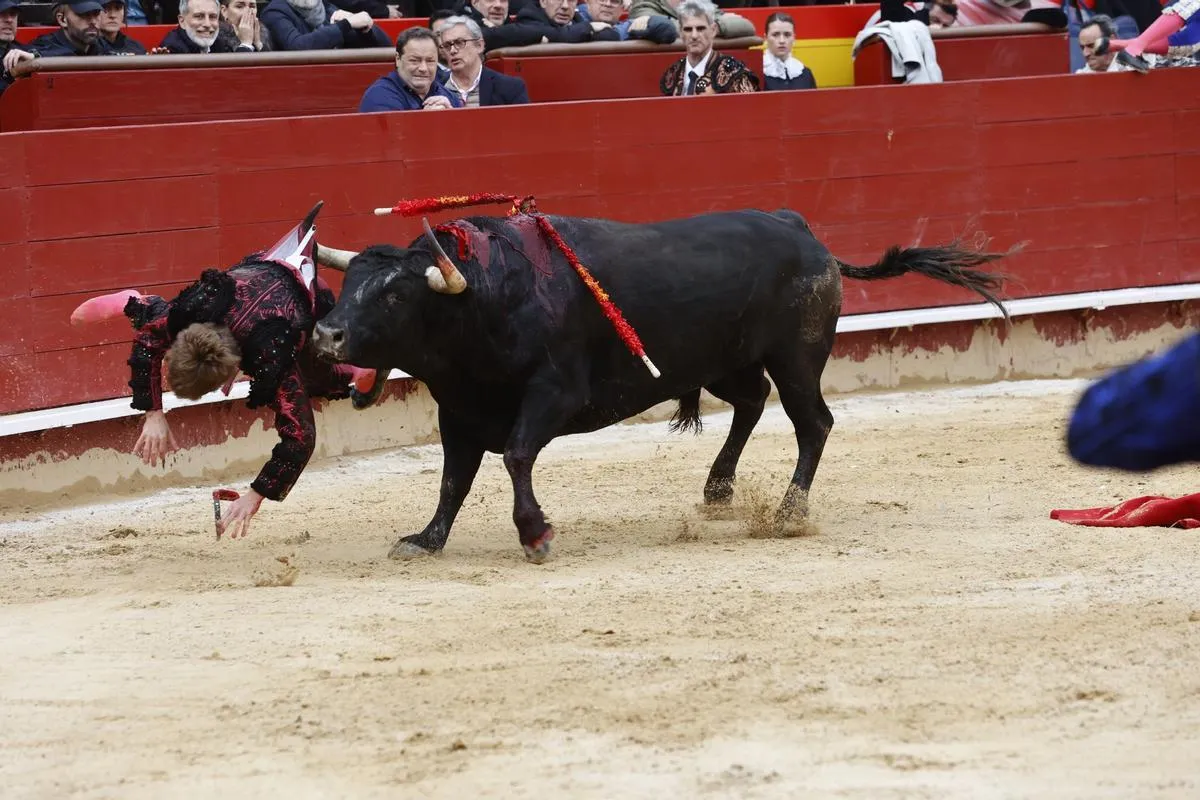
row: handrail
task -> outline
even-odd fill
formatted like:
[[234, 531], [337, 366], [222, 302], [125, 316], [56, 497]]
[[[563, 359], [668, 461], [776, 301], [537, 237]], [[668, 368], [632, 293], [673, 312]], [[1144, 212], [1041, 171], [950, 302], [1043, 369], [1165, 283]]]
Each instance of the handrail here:
[[[334, 50], [277, 51], [260, 53], [180, 54], [161, 54], [118, 56], [66, 56], [37, 58], [20, 62], [11, 70], [12, 77], [19, 78], [41, 72], [146, 70], [209, 67], [279, 66], [300, 64], [391, 63], [395, 57], [394, 47]], [[680, 41], [668, 45], [656, 44], [642, 40], [629, 40], [621, 42], [594, 42], [571, 44], [547, 44], [501, 48], [486, 53], [486, 61], [505, 57], [523, 57], [612, 54], [647, 52], [683, 52], [685, 48]], [[755, 36], [716, 41], [717, 49], [745, 49], [763, 44], [763, 38]]]
[[[686, 49], [681, 39], [677, 39], [673, 44], [658, 44], [643, 40], [629, 40], [617, 42], [590, 42], [571, 44], [538, 44], [521, 47], [509, 47], [499, 48], [489, 51], [485, 58], [490, 60], [508, 57], [532, 57], [547, 56], [615, 54], [642, 52], [682, 52]], [[716, 39], [713, 47], [719, 51], [723, 49], [745, 49], [764, 44], [764, 38], [756, 36], [750, 36], [727, 39]]]
[[[1054, 33], [1065, 33], [1067, 29], [1053, 26], [1043, 23], [1028, 22], [1030, 23], [1016, 23], [981, 25], [944, 28], [931, 28], [929, 32], [933, 40], [977, 38], [1000, 36], [1021, 36]], [[877, 34], [872, 34], [863, 40], [859, 49], [869, 44], [881, 41]]]
[[1044, 23], [1030, 22], [1017, 23], [980, 25], [934, 29], [930, 29], [931, 39], [947, 39], [970, 38], [989, 36], [1015, 36], [1065, 32], [1068, 28], [1052, 26]]
[[19, 78], [42, 72], [144, 70], [201, 67], [277, 66], [303, 64], [364, 63], [391, 63], [395, 57], [395, 49], [390, 47], [336, 50], [275, 51], [262, 53], [168, 54], [116, 56], [66, 56], [38, 58], [19, 62], [11, 71], [13, 78]]

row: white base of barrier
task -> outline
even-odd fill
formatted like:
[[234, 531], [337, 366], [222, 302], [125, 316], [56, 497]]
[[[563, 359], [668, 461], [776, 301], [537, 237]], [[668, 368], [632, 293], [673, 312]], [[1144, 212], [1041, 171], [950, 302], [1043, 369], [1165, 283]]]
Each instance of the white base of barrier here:
[[[1107, 307], [1200, 299], [1200, 283], [1170, 285], [1057, 295], [1004, 301], [1012, 317], [1064, 311], [1103, 310]], [[0, 417], [0, 437], [108, 420], [143, 413], [130, 407], [130, 396], [113, 399], [12, 414]], [[838, 322], [837, 332], [844, 333], [903, 328], [932, 324], [1002, 318], [999, 310], [990, 303], [973, 304], [893, 311], [843, 316]], [[163, 396], [163, 406], [166, 411], [187, 406], [224, 402], [247, 397], [249, 382], [243, 381], [234, 385], [229, 395], [214, 391], [194, 401], [183, 400], [166, 391]], [[411, 377], [399, 370], [392, 370], [386, 379], [391, 380]]]

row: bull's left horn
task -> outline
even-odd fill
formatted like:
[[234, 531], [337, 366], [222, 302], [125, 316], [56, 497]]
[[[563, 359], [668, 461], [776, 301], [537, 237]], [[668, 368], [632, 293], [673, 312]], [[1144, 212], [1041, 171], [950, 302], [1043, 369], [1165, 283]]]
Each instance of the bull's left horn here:
[[357, 252], [325, 247], [317, 243], [315, 252], [317, 263], [339, 271], [345, 272], [348, 268], [350, 260], [359, 254]]
[[453, 262], [445, 252], [436, 238], [426, 218], [423, 218], [423, 223], [425, 238], [432, 248], [435, 256], [437, 272], [430, 268], [426, 273], [428, 284], [435, 291], [448, 294], [457, 294], [462, 292], [466, 289], [468, 284]]

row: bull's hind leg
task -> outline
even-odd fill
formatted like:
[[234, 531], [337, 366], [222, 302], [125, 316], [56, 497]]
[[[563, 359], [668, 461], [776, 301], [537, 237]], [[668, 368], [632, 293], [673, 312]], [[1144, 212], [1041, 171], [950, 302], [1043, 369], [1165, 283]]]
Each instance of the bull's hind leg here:
[[736, 469], [741, 455], [752, 432], [762, 415], [770, 389], [770, 382], [765, 378], [763, 364], [756, 364], [704, 387], [713, 395], [733, 406], [733, 419], [725, 442], [713, 463], [704, 488], [704, 501], [708, 504], [728, 504], [732, 501]]
[[484, 450], [470, 431], [439, 406], [439, 427], [443, 453], [443, 471], [438, 505], [433, 517], [421, 533], [404, 537], [395, 542], [389, 553], [390, 558], [403, 559], [440, 552], [445, 546], [451, 527], [469, 492], [482, 461]]
[[766, 358], [766, 368], [777, 389], [781, 404], [794, 427], [798, 450], [797, 464], [791, 481], [775, 519], [776, 528], [781, 528], [791, 521], [801, 522], [808, 514], [808, 495], [829, 433], [833, 425], [833, 417], [821, 394], [820, 377], [831, 348], [828, 343], [803, 343], [798, 341]]

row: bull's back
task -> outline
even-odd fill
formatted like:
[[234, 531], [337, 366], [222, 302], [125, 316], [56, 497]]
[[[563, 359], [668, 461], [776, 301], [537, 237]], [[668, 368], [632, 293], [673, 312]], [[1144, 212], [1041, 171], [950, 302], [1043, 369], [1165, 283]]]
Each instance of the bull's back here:
[[[628, 352], [607, 320], [594, 327], [588, 355], [592, 370], [592, 409], [572, 426], [583, 431], [606, 423], [604, 413], [620, 419], [758, 361], [773, 342], [800, 329], [803, 315], [823, 314], [804, 299], [829, 268], [829, 253], [814, 237], [802, 217], [794, 212], [741, 211], [716, 213], [643, 225], [615, 223], [607, 220], [551, 219], [635, 330], [663, 377], [653, 380], [640, 362]], [[593, 309], [579, 311], [597, 318], [595, 303], [589, 296], [584, 299]]]

